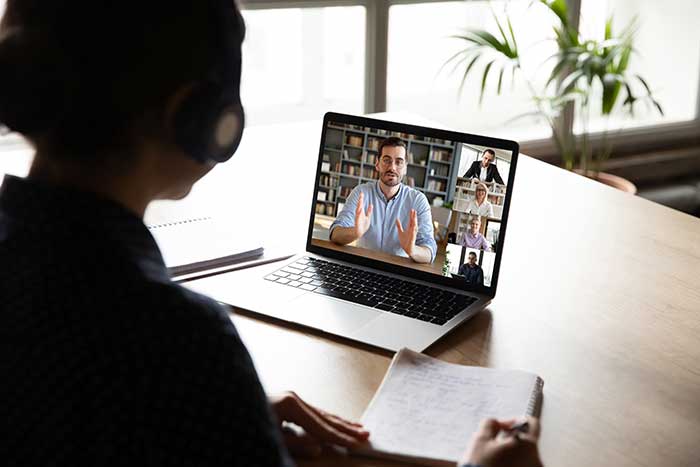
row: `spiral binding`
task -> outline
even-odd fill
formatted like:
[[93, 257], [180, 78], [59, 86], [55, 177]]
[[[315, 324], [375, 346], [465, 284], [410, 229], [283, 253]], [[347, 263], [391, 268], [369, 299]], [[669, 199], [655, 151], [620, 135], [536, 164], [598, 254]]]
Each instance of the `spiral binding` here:
[[544, 381], [538, 376], [536, 379], [535, 384], [528, 403], [527, 412], [528, 415], [532, 416], [536, 415], [538, 407], [537, 406], [541, 396], [543, 388]]
[[186, 224], [195, 222], [199, 222], [203, 221], [212, 220], [212, 217], [206, 215], [206, 217], [187, 219], [179, 221], [150, 225], [146, 225], [149, 230], [160, 228]]

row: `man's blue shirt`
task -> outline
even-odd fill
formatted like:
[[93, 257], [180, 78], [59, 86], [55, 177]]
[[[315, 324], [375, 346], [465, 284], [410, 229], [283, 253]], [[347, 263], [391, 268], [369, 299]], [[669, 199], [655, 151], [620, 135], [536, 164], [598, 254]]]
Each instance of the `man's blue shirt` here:
[[354, 188], [347, 199], [342, 210], [330, 228], [330, 234], [337, 227], [354, 227], [355, 213], [360, 193], [364, 193], [364, 204], [363, 209], [365, 213], [369, 204], [373, 205], [370, 229], [357, 241], [357, 246], [369, 249], [382, 251], [395, 255], [407, 257], [406, 253], [400, 245], [396, 223], [397, 217], [401, 222], [403, 228], [407, 230], [410, 220], [410, 209], [416, 209], [418, 226], [415, 245], [426, 247], [431, 251], [431, 263], [435, 259], [437, 247], [433, 234], [433, 226], [430, 206], [425, 195], [417, 190], [401, 184], [398, 193], [388, 201], [380, 189], [378, 180], [362, 184]]

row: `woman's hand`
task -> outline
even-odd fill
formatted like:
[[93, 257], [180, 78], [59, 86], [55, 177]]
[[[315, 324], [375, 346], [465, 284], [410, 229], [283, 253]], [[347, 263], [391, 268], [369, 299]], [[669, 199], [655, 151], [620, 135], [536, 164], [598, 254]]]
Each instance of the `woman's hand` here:
[[460, 462], [462, 464], [467, 463], [484, 467], [541, 467], [542, 463], [539, 457], [537, 445], [540, 430], [537, 418], [528, 417], [528, 431], [501, 437], [497, 436], [501, 430], [508, 430], [518, 421], [514, 420], [502, 421], [491, 419], [482, 421], [480, 428], [472, 437], [470, 444]]
[[[274, 412], [277, 416], [286, 446], [293, 455], [314, 457], [320, 455], [323, 444], [334, 444], [346, 447], [355, 447], [364, 443], [369, 438], [369, 432], [363, 429], [361, 424], [351, 422], [312, 406], [306, 403], [293, 392], [287, 392], [280, 395], [270, 396], [269, 401]], [[290, 422], [304, 430], [302, 431], [289, 426]]]

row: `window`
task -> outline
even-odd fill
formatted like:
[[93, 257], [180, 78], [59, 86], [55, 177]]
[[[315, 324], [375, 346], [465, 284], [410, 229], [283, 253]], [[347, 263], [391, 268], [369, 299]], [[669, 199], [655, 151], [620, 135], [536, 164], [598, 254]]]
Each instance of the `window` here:
[[[641, 105], [636, 108], [634, 118], [621, 111], [614, 112], [607, 124], [611, 129], [636, 127], [662, 123], [687, 121], [695, 118], [698, 99], [698, 81], [700, 69], [700, 30], [697, 26], [697, 21], [700, 16], [700, 3], [695, 0], [678, 0], [671, 3], [650, 1], [624, 0], [583, 0], [581, 7], [580, 29], [583, 36], [601, 39], [604, 34], [605, 22], [611, 12], [614, 17], [613, 30], [619, 32], [636, 16], [638, 21], [638, 29], [634, 45], [638, 53], [633, 55], [630, 64], [630, 74], [639, 74], [645, 78], [664, 111], [664, 117], [654, 109]], [[590, 131], [603, 130], [606, 125], [599, 106], [593, 110]], [[574, 128], [577, 133], [582, 132], [582, 118], [578, 116]], [[641, 85], [636, 92], [643, 93]]]
[[242, 99], [250, 125], [309, 119], [320, 119], [327, 110], [349, 113], [363, 113], [364, 108], [365, 18], [365, 8], [361, 6], [341, 7], [247, 10], [243, 14], [247, 27], [246, 38], [243, 47]]
[[[458, 1], [449, 2], [395, 5], [390, 8], [389, 25], [387, 92], [387, 110], [414, 113], [465, 131], [521, 139], [547, 138], [552, 132], [545, 122], [536, 122], [531, 119], [510, 120], [515, 116], [533, 110], [529, 91], [523, 80], [517, 78], [512, 87], [510, 72], [505, 76], [502, 95], [496, 96], [498, 74], [491, 73], [486, 85], [486, 92], [481, 107], [479, 103], [482, 71], [487, 62], [482, 63], [469, 76], [460, 99], [459, 87], [466, 63], [462, 64], [450, 74], [453, 67], [449, 65], [438, 73], [447, 59], [465, 46], [465, 41], [449, 37], [468, 28], [484, 28], [497, 35], [498, 30], [493, 17], [492, 8], [500, 17], [506, 7], [513, 19], [523, 18], [527, 13], [527, 20], [513, 24], [517, 37], [526, 39], [517, 46], [529, 54], [528, 63], [539, 63], [555, 52], [555, 45], [542, 41], [551, 35], [552, 17], [542, 14], [530, 14], [530, 1]], [[543, 85], [548, 77], [537, 69], [525, 69], [526, 76]]]

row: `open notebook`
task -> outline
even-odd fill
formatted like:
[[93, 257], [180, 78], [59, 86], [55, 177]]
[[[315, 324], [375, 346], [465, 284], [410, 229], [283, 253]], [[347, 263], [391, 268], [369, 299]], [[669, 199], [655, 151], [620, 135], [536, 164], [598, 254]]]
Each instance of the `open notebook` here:
[[379, 388], [362, 417], [362, 424], [371, 432], [370, 441], [367, 446], [353, 452], [357, 454], [398, 459], [423, 465], [455, 465], [464, 452], [472, 434], [478, 427], [481, 420], [488, 417], [507, 419], [538, 414], [544, 381], [536, 375], [518, 370], [500, 370], [447, 363], [404, 348], [397, 352]]
[[147, 226], [159, 246], [166, 265], [173, 276], [179, 276], [254, 260], [262, 257], [264, 251], [261, 240], [251, 237], [246, 237], [244, 232], [239, 232], [228, 226], [210, 217], [199, 217], [158, 224], [153, 224]]

